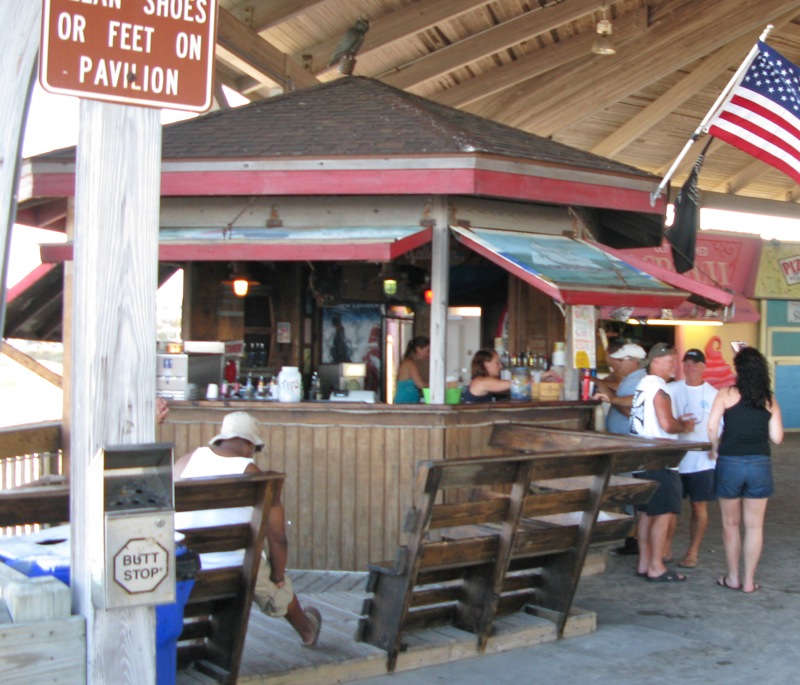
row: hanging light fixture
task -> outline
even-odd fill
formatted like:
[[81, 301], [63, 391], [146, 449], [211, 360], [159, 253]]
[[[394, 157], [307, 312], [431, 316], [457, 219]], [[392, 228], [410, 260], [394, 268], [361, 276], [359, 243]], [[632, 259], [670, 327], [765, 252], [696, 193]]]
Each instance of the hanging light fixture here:
[[611, 55], [616, 54], [616, 50], [610, 38], [613, 31], [612, 23], [608, 16], [608, 10], [607, 3], [603, 2], [601, 6], [601, 19], [597, 20], [596, 31], [598, 35], [593, 45], [592, 50], [593, 54], [606, 55]]
[[398, 271], [393, 262], [386, 262], [381, 265], [379, 276], [381, 280], [384, 294], [388, 296], [392, 296], [396, 294], [398, 289]]
[[232, 284], [234, 294], [239, 297], [244, 297], [248, 294], [250, 286], [259, 285], [259, 282], [253, 279], [250, 275], [249, 270], [246, 264], [239, 262], [232, 263], [230, 278], [224, 282]]

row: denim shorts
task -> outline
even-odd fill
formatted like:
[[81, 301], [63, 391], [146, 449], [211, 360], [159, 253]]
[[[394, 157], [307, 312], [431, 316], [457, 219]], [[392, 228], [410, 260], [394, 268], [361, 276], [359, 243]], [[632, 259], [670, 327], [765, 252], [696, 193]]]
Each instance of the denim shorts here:
[[718, 456], [715, 472], [715, 490], [718, 497], [727, 499], [744, 498], [760, 499], [770, 497], [774, 491], [771, 462], [770, 456], [761, 455], [750, 455], [748, 456]]

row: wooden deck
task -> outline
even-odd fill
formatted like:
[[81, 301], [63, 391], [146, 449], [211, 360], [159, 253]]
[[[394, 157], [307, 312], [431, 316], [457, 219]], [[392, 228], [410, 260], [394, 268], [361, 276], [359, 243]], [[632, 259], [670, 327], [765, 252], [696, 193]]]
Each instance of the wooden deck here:
[[[266, 617], [257, 611], [251, 612], [246, 642], [238, 681], [239, 685], [269, 684], [325, 685], [357, 680], [387, 673], [386, 651], [354, 640], [363, 601], [369, 596], [365, 591], [367, 572], [293, 571], [291, 575], [302, 606], [317, 606], [323, 617], [323, 626], [318, 646], [314, 649], [303, 648], [288, 621]], [[414, 631], [406, 637], [407, 648], [398, 658], [396, 670], [403, 671], [478, 656], [475, 634], [443, 626], [439, 628]], [[556, 626], [551, 620], [521, 612], [496, 620], [496, 631], [487, 644], [487, 654], [556, 640]], [[595, 613], [573, 609], [565, 631], [565, 637], [588, 634], [596, 629]], [[213, 680], [191, 670], [179, 672], [176, 685], [214, 684]], [[586, 572], [590, 572], [592, 564], [588, 558]]]

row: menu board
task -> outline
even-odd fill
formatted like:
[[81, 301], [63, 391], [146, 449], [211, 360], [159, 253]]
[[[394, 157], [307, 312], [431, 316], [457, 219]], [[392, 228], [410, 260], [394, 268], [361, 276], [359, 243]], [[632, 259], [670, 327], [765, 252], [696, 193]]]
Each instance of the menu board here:
[[590, 368], [596, 368], [596, 311], [593, 305], [573, 305], [572, 310], [572, 324], [570, 332], [573, 355], [572, 366], [577, 369]]

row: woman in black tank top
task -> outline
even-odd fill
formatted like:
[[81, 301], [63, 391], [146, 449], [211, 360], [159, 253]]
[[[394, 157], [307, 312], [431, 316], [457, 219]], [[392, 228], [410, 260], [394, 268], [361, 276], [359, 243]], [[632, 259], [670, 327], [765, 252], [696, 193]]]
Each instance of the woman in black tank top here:
[[[715, 489], [719, 500], [723, 526], [723, 537], [728, 573], [717, 580], [719, 586], [751, 593], [760, 587], [754, 578], [763, 545], [763, 524], [768, 498], [773, 493], [773, 485], [770, 455], [770, 443], [779, 444], [783, 439], [783, 429], [780, 408], [771, 391], [768, 362], [756, 348], [746, 347], [733, 358], [738, 378], [734, 386], [721, 389], [712, 406], [708, 423], [709, 440], [712, 446], [709, 456], [716, 460], [715, 477]], [[745, 522], [744, 545], [740, 528]], [[743, 556], [743, 572], [740, 576], [740, 556]]]

